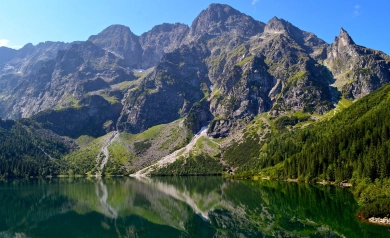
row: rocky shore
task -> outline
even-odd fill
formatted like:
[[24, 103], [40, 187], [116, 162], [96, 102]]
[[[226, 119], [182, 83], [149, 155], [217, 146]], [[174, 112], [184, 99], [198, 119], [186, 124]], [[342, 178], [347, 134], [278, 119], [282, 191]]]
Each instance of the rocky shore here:
[[380, 218], [372, 217], [368, 219], [369, 222], [374, 223], [386, 225], [390, 225], [390, 219], [386, 217], [384, 218]]

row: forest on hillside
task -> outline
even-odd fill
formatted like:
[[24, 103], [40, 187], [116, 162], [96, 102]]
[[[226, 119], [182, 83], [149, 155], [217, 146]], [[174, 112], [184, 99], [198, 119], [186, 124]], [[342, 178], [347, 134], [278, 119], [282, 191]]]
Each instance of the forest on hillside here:
[[0, 120], [0, 177], [18, 177], [41, 176], [57, 175], [61, 173], [61, 170], [66, 170], [66, 164], [61, 160], [62, 156], [70, 151], [70, 150], [64, 143], [50, 136], [41, 129], [36, 127], [36, 123], [28, 119], [14, 120]]

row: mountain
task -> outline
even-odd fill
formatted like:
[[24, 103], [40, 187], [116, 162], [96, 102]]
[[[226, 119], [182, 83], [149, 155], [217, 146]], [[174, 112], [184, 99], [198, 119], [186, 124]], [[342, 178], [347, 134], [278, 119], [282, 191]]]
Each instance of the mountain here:
[[189, 29], [188, 25], [177, 23], [173, 24], [163, 23], [165, 24], [158, 25], [154, 27], [149, 31], [141, 35], [139, 39], [141, 46], [143, 50], [140, 67], [142, 69], [146, 69], [154, 66], [162, 58], [164, 54], [174, 51], [181, 44]]
[[2, 46], [1, 45], [0, 50], [1, 59], [0, 64], [2, 65], [6, 62], [7, 62], [13, 58], [14, 58], [17, 52], [17, 50], [9, 48]]
[[124, 61], [113, 54], [100, 48], [88, 41], [77, 44], [73, 44], [71, 48], [64, 50], [58, 52], [55, 58], [45, 62], [39, 70], [26, 76], [13, 90], [11, 95], [7, 95], [7, 101], [5, 99], [2, 107], [3, 111], [8, 112], [7, 117], [15, 118], [32, 116], [38, 112], [48, 109], [54, 109], [70, 107], [78, 107], [78, 103], [90, 93], [94, 92], [98, 93], [110, 87], [109, 84], [117, 84], [127, 80], [131, 80], [135, 78], [131, 72], [126, 69]]
[[161, 58], [164, 54], [172, 51], [179, 46], [188, 30], [188, 26], [183, 24], [175, 23], [177, 24], [170, 24], [164, 23], [164, 24], [153, 27], [153, 29], [138, 36], [134, 35], [128, 27], [120, 25], [113, 25], [107, 28], [97, 35], [91, 36], [88, 40], [100, 47], [108, 51], [125, 60], [126, 66], [133, 69], [146, 69], [154, 66]]
[[[28, 81], [28, 76], [38, 72], [44, 65], [47, 61], [55, 58], [59, 50], [68, 49], [72, 44], [60, 42], [54, 42], [46, 41], [35, 46], [30, 43], [18, 50], [11, 49], [6, 47], [0, 47], [0, 112], [1, 116], [6, 117], [11, 117], [7, 115], [11, 110], [5, 108], [14, 106], [14, 102], [10, 98], [14, 92], [16, 92], [18, 87], [23, 84], [27, 84], [32, 85], [33, 83]], [[2, 104], [3, 98], [8, 98], [8, 100]]]
[[[284, 19], [274, 17], [265, 23], [256, 20], [227, 5], [221, 4], [212, 4], [196, 17], [191, 25], [163, 23], [154, 27], [140, 36], [135, 35], [128, 26], [112, 25], [85, 41], [69, 43], [55, 42], [46, 42], [35, 45], [29, 44], [18, 50], [0, 47], [0, 116], [7, 119], [30, 118], [36, 125], [57, 135], [76, 141], [80, 149], [75, 151], [64, 151], [61, 155], [67, 163], [72, 165], [72, 171], [83, 174], [128, 174], [152, 164], [162, 158], [170, 158], [183, 166], [179, 173], [199, 171], [205, 173], [196, 161], [202, 161], [217, 170], [248, 171], [253, 162], [264, 156], [262, 148], [267, 139], [290, 130], [294, 131], [338, 115], [349, 105], [370, 94], [390, 81], [390, 57], [382, 52], [358, 46], [343, 28], [332, 44], [328, 44], [314, 34], [300, 29]], [[266, 166], [272, 166], [286, 159], [287, 152], [274, 160], [267, 158]]]
[[126, 66], [133, 68], [139, 68], [141, 55], [142, 55], [142, 49], [137, 36], [133, 34], [129, 28], [121, 25], [112, 25], [104, 30], [96, 36], [92, 36], [87, 40], [98, 46], [112, 53], [118, 57], [124, 59]]
[[24, 75], [28, 74], [32, 72], [36, 72], [42, 65], [46, 61], [54, 58], [59, 50], [66, 49], [70, 47], [72, 43], [55, 42], [48, 41], [37, 44], [36, 47], [30, 43], [25, 45], [20, 50], [15, 50], [5, 47], [1, 47], [0, 62], [0, 74], [14, 74], [16, 73]]
[[341, 28], [339, 36], [335, 38], [334, 43], [329, 46], [326, 50], [327, 54], [327, 58], [323, 61], [325, 66], [329, 68], [334, 75], [336, 80], [335, 84], [341, 91], [344, 97], [351, 99], [360, 98], [372, 92], [385, 84], [390, 82], [390, 77], [389, 70], [390, 60], [388, 56], [382, 52], [366, 48], [355, 44], [353, 40], [345, 30]]
[[264, 28], [264, 23], [256, 21], [251, 17], [246, 15], [227, 5], [221, 4], [211, 4], [207, 9], [202, 11], [195, 19], [192, 24], [188, 34], [185, 38], [183, 44], [199, 40], [202, 36], [211, 37], [218, 37], [226, 35], [234, 35], [243, 37], [247, 38], [255, 35], [262, 32]]

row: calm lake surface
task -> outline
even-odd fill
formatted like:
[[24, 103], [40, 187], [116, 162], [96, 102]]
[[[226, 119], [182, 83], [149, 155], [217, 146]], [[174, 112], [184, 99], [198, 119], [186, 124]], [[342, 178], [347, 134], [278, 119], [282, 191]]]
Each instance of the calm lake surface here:
[[138, 179], [130, 178], [65, 178], [0, 180], [0, 237], [167, 237], [339, 237], [390, 237], [388, 228], [361, 222], [356, 217], [357, 204], [349, 190], [330, 186], [316, 186], [300, 183], [289, 183], [269, 181], [234, 181], [216, 177], [176, 177]]

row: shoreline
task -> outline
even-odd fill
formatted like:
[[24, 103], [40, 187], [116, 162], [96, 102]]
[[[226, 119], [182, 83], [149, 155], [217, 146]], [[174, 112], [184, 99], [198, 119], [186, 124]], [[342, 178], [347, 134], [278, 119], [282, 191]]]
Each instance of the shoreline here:
[[366, 220], [370, 223], [386, 226], [390, 226], [390, 219], [387, 217], [382, 218], [378, 217], [371, 217]]

